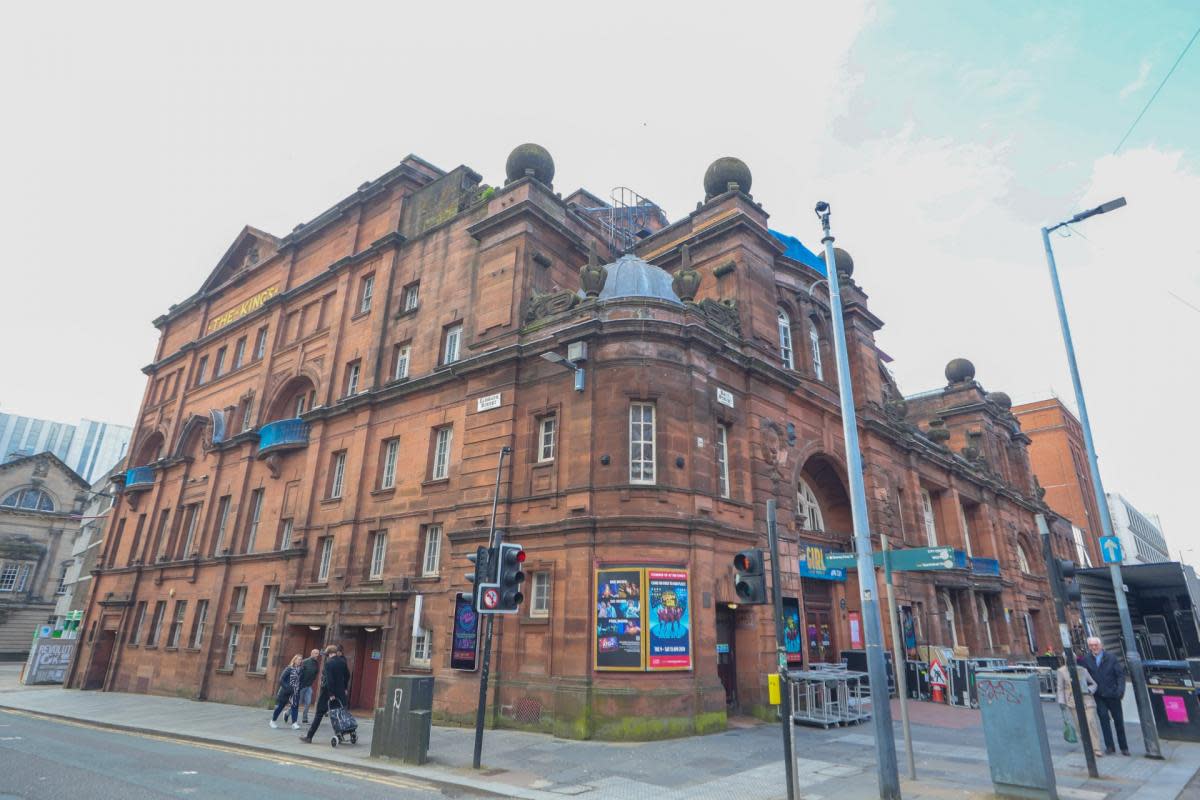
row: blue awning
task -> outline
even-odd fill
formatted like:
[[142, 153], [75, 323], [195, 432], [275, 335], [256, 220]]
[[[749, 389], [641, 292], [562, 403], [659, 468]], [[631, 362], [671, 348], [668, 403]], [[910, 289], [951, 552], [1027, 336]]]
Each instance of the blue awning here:
[[821, 274], [826, 275], [824, 261], [807, 248], [799, 239], [769, 228], [769, 233], [787, 247], [783, 255], [787, 257], [805, 264], [809, 266]]

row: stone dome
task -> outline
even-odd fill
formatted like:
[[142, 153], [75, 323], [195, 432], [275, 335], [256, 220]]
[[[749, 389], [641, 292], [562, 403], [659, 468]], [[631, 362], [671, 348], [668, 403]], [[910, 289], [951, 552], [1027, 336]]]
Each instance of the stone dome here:
[[601, 301], [629, 298], [643, 298], [660, 300], [682, 306], [681, 301], [672, 289], [672, 276], [662, 269], [649, 263], [631, 253], [623, 255], [614, 262], [606, 265], [607, 279], [597, 299]]
[[[848, 252], [840, 248], [834, 247], [835, 260], [839, 275], [844, 274], [850, 277], [853, 273], [854, 267], [854, 263], [852, 258]], [[823, 250], [819, 256], [823, 264], [825, 261], [825, 254]]]
[[506, 163], [506, 174], [507, 182], [512, 182], [525, 177], [527, 172], [531, 170], [534, 178], [547, 186], [551, 186], [555, 171], [554, 161], [548, 151], [543, 147], [534, 143], [526, 143], [518, 146], [511, 151]]
[[945, 372], [945, 376], [950, 384], [960, 383], [972, 381], [975, 376], [975, 367], [972, 362], [964, 358], [955, 358], [946, 365]]
[[728, 192], [728, 183], [737, 183], [739, 191], [749, 195], [752, 183], [752, 177], [749, 167], [740, 159], [733, 157], [723, 157], [713, 161], [706, 170], [703, 181], [706, 199]]
[[986, 399], [998, 406], [1002, 409], [1006, 411], [1010, 410], [1012, 406], [1012, 401], [1010, 397], [1007, 393], [1001, 391], [997, 391], [986, 394]]

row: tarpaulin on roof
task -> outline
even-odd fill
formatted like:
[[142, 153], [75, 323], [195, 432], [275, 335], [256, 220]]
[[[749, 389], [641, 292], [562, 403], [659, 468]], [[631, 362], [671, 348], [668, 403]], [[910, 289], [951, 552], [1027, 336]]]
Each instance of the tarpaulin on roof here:
[[805, 264], [823, 275], [826, 274], [824, 261], [807, 248], [799, 239], [784, 233], [769, 228], [769, 233], [786, 246], [784, 254], [787, 257]]

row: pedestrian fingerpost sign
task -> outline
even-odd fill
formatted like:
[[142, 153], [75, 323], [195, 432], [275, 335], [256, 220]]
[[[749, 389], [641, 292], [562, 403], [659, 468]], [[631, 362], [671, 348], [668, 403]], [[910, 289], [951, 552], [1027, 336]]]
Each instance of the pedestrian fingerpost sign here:
[[1123, 559], [1123, 554], [1121, 544], [1119, 538], [1115, 536], [1105, 536], [1100, 538], [1100, 545], [1104, 562], [1109, 564], [1116, 563], [1122, 563]]
[[[951, 547], [926, 547], [894, 550], [888, 551], [892, 571], [930, 571], [960, 569], [966, 569], [965, 556], [960, 559], [960, 553]], [[824, 560], [827, 568], [857, 569], [857, 555], [853, 553], [825, 553]], [[884, 552], [874, 552], [873, 561], [876, 567], [884, 567]]]

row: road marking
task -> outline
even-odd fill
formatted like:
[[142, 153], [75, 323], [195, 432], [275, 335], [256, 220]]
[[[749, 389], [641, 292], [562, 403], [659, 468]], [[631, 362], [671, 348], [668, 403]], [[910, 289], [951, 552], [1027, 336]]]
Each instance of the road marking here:
[[198, 772], [193, 770], [184, 770], [186, 771], [182, 771], [178, 774], [185, 775], [194, 775], [198, 774]]
[[180, 745], [192, 746], [248, 758], [274, 762], [281, 765], [304, 767], [355, 779], [402, 788], [433, 790], [437, 791], [439, 785], [399, 776], [388, 776], [369, 773], [346, 767], [341, 767], [326, 761], [314, 762], [299, 756], [295, 758], [280, 758], [280, 754], [254, 751], [235, 746], [228, 746], [208, 742], [177, 738], [166, 735], [116, 729], [98, 724], [75, 720], [68, 720], [24, 710], [4, 707], [4, 713], [80, 728], [101, 731], [110, 734], [114, 731], [134, 737]]
[[0, 741], [11, 741], [20, 740], [24, 737], [18, 736], [3, 736], [5, 737], [0, 737]]

